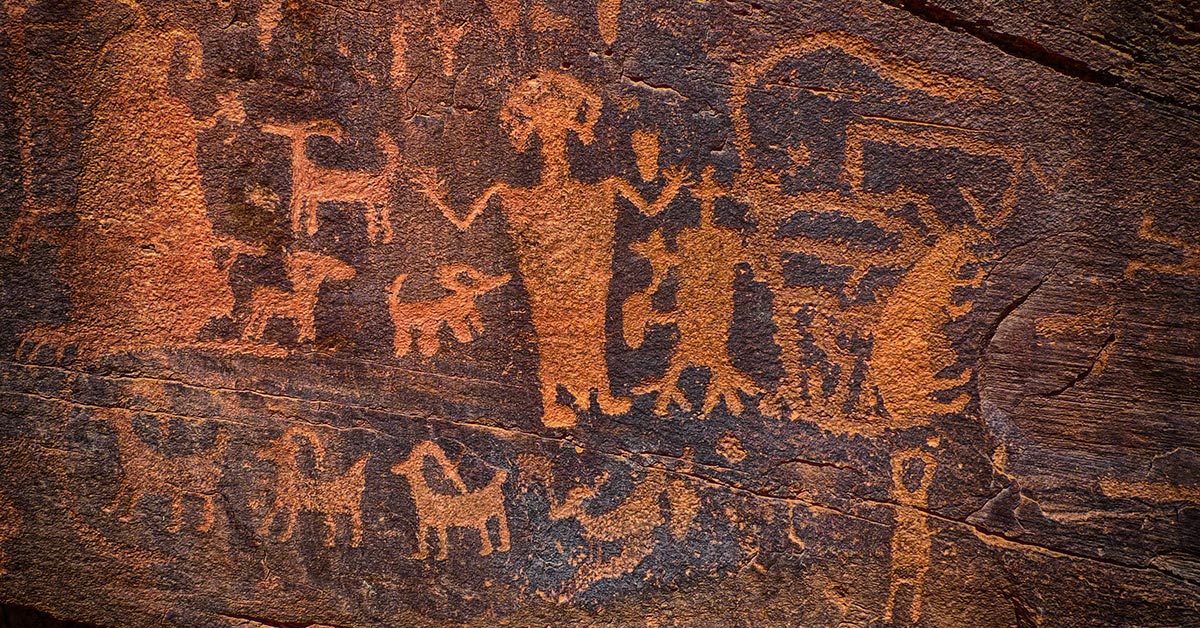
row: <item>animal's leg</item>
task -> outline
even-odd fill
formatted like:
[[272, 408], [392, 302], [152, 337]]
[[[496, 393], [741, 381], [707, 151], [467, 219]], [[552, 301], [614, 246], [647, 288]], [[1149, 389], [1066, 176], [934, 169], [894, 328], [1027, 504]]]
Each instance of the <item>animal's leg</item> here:
[[379, 214], [379, 221], [383, 230], [383, 243], [388, 243], [392, 242], [393, 236], [393, 230], [390, 219], [390, 208], [387, 201], [377, 206]]
[[276, 498], [262, 523], [259, 527], [258, 532], [258, 536], [267, 536], [269, 539], [269, 534], [271, 526], [274, 522], [278, 515], [280, 510], [280, 500]]
[[422, 560], [428, 557], [428, 547], [429, 537], [428, 526], [419, 526], [417, 538], [417, 551], [411, 556], [413, 559]]
[[305, 202], [302, 198], [299, 190], [293, 184], [293, 197], [290, 204], [292, 224], [292, 229], [294, 234], [299, 234], [301, 229], [301, 216], [304, 210], [304, 206]]
[[411, 329], [398, 322], [393, 318], [394, 325], [396, 329], [394, 337], [394, 343], [395, 355], [398, 357], [405, 357], [410, 351], [412, 342]]
[[324, 516], [324, 520], [326, 528], [326, 535], [324, 541], [326, 547], [332, 547], [335, 545], [337, 529], [336, 521], [333, 512], [326, 512]]
[[503, 499], [501, 498], [500, 502], [497, 506], [497, 518], [499, 525], [499, 536], [500, 542], [497, 549], [500, 551], [509, 551], [510, 547], [510, 537], [506, 515], [504, 510]]
[[289, 507], [287, 517], [285, 528], [279, 539], [282, 541], [286, 541], [290, 540], [293, 534], [299, 509], [295, 507]]
[[458, 320], [446, 322], [450, 328], [455, 339], [461, 343], [469, 343], [474, 339], [469, 321], [470, 313]]
[[429, 325], [421, 329], [420, 328], [417, 343], [419, 352], [426, 357], [434, 355], [439, 347], [439, 341], [437, 337], [437, 327], [433, 325]]
[[445, 560], [448, 556], [448, 525], [441, 525], [437, 527], [438, 537], [440, 545], [439, 551], [435, 558], [437, 560]]
[[352, 531], [351, 546], [354, 547], [359, 547], [362, 539], [362, 524], [361, 513], [358, 508], [352, 508], [350, 511]]
[[[304, 342], [312, 341], [315, 337], [315, 323], [314, 316], [311, 310], [301, 312], [298, 322], [299, 323], [298, 342]], [[313, 304], [315, 308], [315, 301]]]
[[307, 234], [310, 236], [314, 235], [318, 229], [317, 215], [318, 211], [318, 203], [312, 199], [305, 199], [306, 211], [306, 219], [307, 217], [306, 228]]
[[491, 518], [486, 516], [479, 522], [478, 529], [481, 540], [480, 556], [485, 556], [489, 555], [493, 552], [493, 547], [487, 525], [487, 521]]
[[[256, 341], [261, 340], [266, 324], [270, 317], [269, 312], [264, 308], [251, 309], [252, 310], [249, 318], [243, 331], [243, 338], [248, 338]], [[253, 301], [250, 307], [255, 308]]]
[[168, 532], [175, 533], [182, 529], [184, 524], [183, 519], [183, 497], [182, 492], [175, 492], [172, 496], [171, 504], [172, 512], [172, 520], [167, 529]]
[[125, 522], [129, 522], [134, 518], [137, 506], [143, 495], [143, 490], [139, 488], [133, 488], [129, 500], [129, 505], [125, 514], [119, 518], [120, 521]]
[[374, 205], [368, 202], [364, 213], [367, 229], [367, 233], [368, 243], [374, 243], [378, 234], [379, 228], [376, 212]]
[[200, 532], [208, 532], [213, 526], [215, 519], [215, 510], [213, 496], [207, 494], [202, 496], [203, 502], [203, 518], [201, 524], [196, 528]]

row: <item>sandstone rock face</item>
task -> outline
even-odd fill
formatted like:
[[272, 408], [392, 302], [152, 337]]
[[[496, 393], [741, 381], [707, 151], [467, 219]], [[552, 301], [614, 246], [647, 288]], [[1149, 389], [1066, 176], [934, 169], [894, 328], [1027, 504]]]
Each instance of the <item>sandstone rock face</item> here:
[[647, 2], [252, 0], [5, 0], [0, 87], [0, 479], [0, 602], [102, 626], [439, 626], [443, 625], [928, 626], [1200, 625], [1200, 114], [1200, 34], [1187, 4], [884, 0]]

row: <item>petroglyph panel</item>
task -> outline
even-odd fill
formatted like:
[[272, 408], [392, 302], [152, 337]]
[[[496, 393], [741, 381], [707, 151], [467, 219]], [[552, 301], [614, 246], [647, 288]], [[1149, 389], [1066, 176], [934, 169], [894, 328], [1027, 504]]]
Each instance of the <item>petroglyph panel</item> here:
[[0, 601], [96, 625], [262, 626], [591, 625], [913, 626], [1200, 625], [1200, 148], [1195, 25], [1175, 7], [905, 1], [788, 3], [492, 0], [473, 2], [6, 0], [0, 72]]

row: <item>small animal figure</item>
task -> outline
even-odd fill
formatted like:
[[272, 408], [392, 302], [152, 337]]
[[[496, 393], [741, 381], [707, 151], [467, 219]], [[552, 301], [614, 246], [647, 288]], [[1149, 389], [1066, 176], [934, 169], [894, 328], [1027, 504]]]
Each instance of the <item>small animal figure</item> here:
[[[323, 480], [326, 451], [320, 437], [307, 428], [293, 426], [284, 430], [283, 434], [266, 449], [258, 453], [258, 458], [276, 463], [277, 469], [276, 497], [258, 532], [262, 536], [268, 536], [275, 521], [280, 514], [286, 513], [287, 521], [279, 540], [288, 541], [292, 536], [298, 513], [303, 511], [323, 514], [327, 532], [324, 543], [328, 547], [334, 547], [337, 533], [336, 515], [345, 514], [351, 518], [351, 547], [359, 547], [362, 537], [361, 500], [365, 487], [364, 469], [370, 457], [366, 455], [352, 464], [345, 472]], [[300, 468], [299, 461], [301, 449], [296, 440], [297, 436], [307, 439], [314, 453], [317, 477], [311, 477]]]
[[260, 341], [268, 321], [273, 317], [287, 318], [296, 323], [299, 343], [315, 339], [314, 310], [320, 288], [326, 279], [345, 281], [353, 278], [356, 273], [354, 268], [334, 258], [309, 251], [300, 251], [286, 254], [284, 259], [285, 269], [293, 287], [290, 293], [271, 286], [256, 287], [252, 293], [250, 307], [242, 337]]
[[483, 322], [475, 302], [479, 297], [506, 284], [512, 277], [507, 273], [495, 276], [485, 274], [465, 264], [442, 265], [437, 272], [438, 282], [451, 293], [433, 300], [420, 302], [400, 301], [399, 293], [408, 274], [401, 274], [390, 285], [388, 291], [388, 305], [395, 330], [394, 343], [396, 356], [403, 357], [411, 351], [412, 331], [416, 331], [417, 350], [424, 356], [432, 356], [439, 348], [438, 332], [443, 325], [447, 325], [458, 342], [467, 343], [483, 333]]
[[124, 509], [120, 521], [129, 523], [133, 518], [138, 504], [145, 494], [169, 495], [172, 507], [172, 522], [168, 528], [169, 532], [178, 532], [183, 526], [182, 508], [184, 495], [200, 498], [204, 506], [203, 520], [196, 528], [201, 532], [210, 531], [215, 519], [214, 498], [218, 490], [217, 486], [223, 474], [221, 464], [228, 446], [229, 434], [223, 427], [218, 430], [213, 447], [207, 452], [170, 458], [145, 443], [134, 430], [130, 413], [123, 410], [112, 409], [103, 411], [103, 415], [115, 428], [123, 477], [114, 499], [105, 509], [109, 514]]
[[[419, 560], [427, 558], [430, 538], [429, 527], [436, 528], [440, 544], [435, 560], [447, 559], [449, 550], [448, 530], [452, 527], [469, 528], [478, 532], [481, 540], [480, 556], [490, 555], [493, 550], [506, 551], [510, 550], [510, 538], [504, 503], [503, 485], [507, 478], [507, 472], [498, 468], [488, 484], [474, 491], [468, 489], [440, 446], [430, 440], [416, 445], [407, 458], [391, 467], [392, 473], [404, 476], [410, 485], [418, 515], [417, 552], [411, 557]], [[460, 494], [449, 495], [436, 492], [426, 480], [423, 468], [426, 456], [436, 459], [444, 474], [455, 486]], [[487, 527], [488, 521], [494, 517], [499, 521], [499, 546], [493, 547]]]
[[290, 207], [293, 233], [300, 234], [302, 221], [306, 234], [313, 235], [317, 230], [317, 205], [321, 202], [363, 203], [366, 207], [366, 218], [369, 243], [379, 239], [385, 243], [391, 242], [393, 235], [389, 209], [394, 178], [399, 169], [400, 159], [399, 149], [386, 131], [380, 130], [376, 143], [385, 157], [383, 168], [378, 172], [326, 168], [312, 163], [306, 156], [306, 141], [312, 135], [322, 135], [341, 143], [345, 136], [338, 124], [329, 120], [318, 120], [303, 123], [287, 124], [265, 124], [262, 128], [264, 132], [287, 137], [291, 140], [292, 154], [292, 192]]

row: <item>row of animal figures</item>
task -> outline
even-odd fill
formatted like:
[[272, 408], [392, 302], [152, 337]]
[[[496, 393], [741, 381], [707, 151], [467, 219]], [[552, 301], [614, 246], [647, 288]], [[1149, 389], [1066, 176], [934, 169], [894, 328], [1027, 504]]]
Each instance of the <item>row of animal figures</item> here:
[[[400, 293], [409, 274], [400, 274], [387, 286], [386, 297], [391, 318], [395, 329], [395, 355], [402, 357], [409, 354], [414, 344], [421, 355], [430, 356], [437, 352], [439, 345], [438, 334], [443, 325], [448, 327], [458, 342], [467, 343], [483, 333], [483, 321], [476, 304], [478, 298], [510, 282], [511, 274], [489, 275], [467, 264], [447, 264], [439, 267], [436, 272], [438, 283], [448, 294], [431, 300], [415, 302], [401, 300]], [[248, 310], [243, 317], [242, 339], [262, 342], [268, 322], [273, 318], [288, 319], [296, 326], [298, 343], [312, 341], [315, 337], [315, 308], [321, 286], [327, 281], [348, 281], [357, 274], [353, 267], [333, 257], [310, 251], [297, 251], [284, 254], [284, 267], [292, 287], [290, 291], [271, 286], [257, 286], [252, 293]]]
[[[566, 600], [600, 580], [620, 577], [633, 571], [656, 548], [656, 529], [665, 524], [673, 537], [682, 540], [699, 509], [699, 496], [679, 479], [669, 483], [665, 472], [652, 469], [621, 504], [603, 514], [593, 514], [583, 506], [609, 479], [605, 472], [593, 485], [570, 489], [562, 499], [554, 501], [548, 514], [552, 520], [575, 519], [589, 545], [574, 575], [558, 588], [559, 599]], [[290, 426], [256, 454], [259, 459], [274, 463], [273, 499], [257, 529], [259, 537], [287, 542], [293, 538], [299, 513], [320, 514], [324, 527], [323, 545], [334, 548], [343, 529], [338, 520], [349, 520], [349, 546], [360, 547], [363, 541], [362, 499], [366, 486], [366, 467], [372, 455], [365, 454], [339, 472], [329, 468], [326, 443], [315, 430], [306, 426]], [[447, 560], [451, 547], [449, 533], [452, 528], [473, 531], [480, 540], [479, 556], [510, 551], [511, 544], [504, 490], [510, 474], [504, 469], [494, 467], [492, 476], [483, 487], [469, 488], [443, 449], [432, 440], [415, 444], [408, 455], [389, 469], [407, 481], [417, 513], [415, 551], [409, 558], [427, 560], [433, 547], [435, 560]], [[202, 508], [195, 530], [204, 534], [213, 530], [216, 520], [215, 497], [220, 494], [224, 463], [230, 442], [228, 429], [219, 426], [211, 446], [200, 452], [170, 457], [143, 441], [134, 425], [132, 412], [110, 408], [100, 413], [116, 433], [122, 476], [118, 489], [104, 511], [125, 523], [134, 521], [143, 498], [151, 495], [168, 498], [172, 512], [167, 530], [173, 534], [185, 529], [184, 498], [199, 500]], [[532, 468], [524, 483], [541, 482], [550, 490], [549, 460], [523, 456], [518, 462]], [[453, 486], [453, 493], [427, 478], [427, 460], [437, 463], [441, 476]], [[606, 556], [600, 544], [616, 542], [623, 548], [616, 556]], [[665, 491], [670, 505], [669, 518], [659, 509], [660, 497]], [[312, 472], [302, 464], [306, 447], [313, 459]], [[488, 526], [493, 520], [497, 523], [495, 540]], [[164, 439], [168, 423], [158, 423]]]

